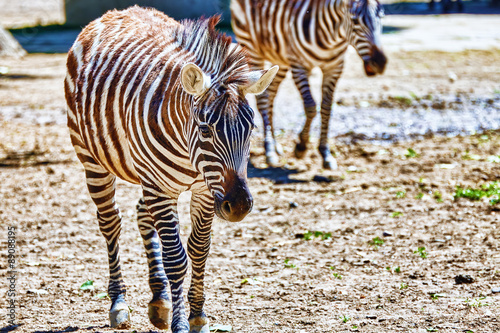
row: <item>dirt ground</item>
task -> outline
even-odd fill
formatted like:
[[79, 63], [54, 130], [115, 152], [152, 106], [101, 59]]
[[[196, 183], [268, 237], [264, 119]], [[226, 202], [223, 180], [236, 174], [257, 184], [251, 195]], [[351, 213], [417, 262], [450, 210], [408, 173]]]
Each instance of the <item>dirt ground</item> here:
[[[490, 205], [487, 199], [476, 201], [453, 198], [457, 186], [475, 188], [500, 180], [500, 130], [465, 136], [451, 137], [430, 135], [422, 140], [380, 144], [357, 140], [349, 145], [332, 139], [332, 150], [336, 153], [339, 169], [335, 171], [321, 170], [319, 156], [313, 149], [303, 161], [293, 158], [294, 133], [287, 131], [278, 138], [285, 150], [282, 168], [266, 169], [259, 133], [254, 138], [249, 175], [250, 188], [255, 200], [254, 211], [241, 223], [232, 223], [216, 220], [213, 231], [213, 243], [206, 273], [206, 312], [212, 324], [232, 325], [232, 332], [500, 332], [500, 293], [492, 292], [500, 289], [500, 204]], [[65, 124], [63, 86], [65, 54], [30, 55], [22, 59], [0, 59], [0, 67], [7, 68], [0, 77], [0, 279], [7, 282], [7, 227], [17, 227], [17, 327], [9, 328], [7, 322], [7, 283], [0, 283], [0, 330], [20, 332], [111, 332], [108, 321], [109, 300], [95, 297], [107, 289], [108, 267], [104, 240], [98, 229], [94, 208], [86, 189], [83, 170], [74, 153]], [[382, 107], [403, 110], [423, 105], [415, 99], [409, 105], [403, 97], [432, 95], [436, 97], [459, 95], [472, 100], [485, 100], [497, 105], [500, 99], [500, 49], [455, 52], [431, 51], [388, 51], [390, 62], [385, 75], [369, 81], [363, 76], [359, 60], [353, 56], [338, 87], [337, 105], [358, 107], [363, 101]], [[135, 206], [140, 195], [137, 187], [121, 182], [118, 186], [118, 199], [124, 218], [124, 227], [121, 239], [122, 267], [128, 289], [127, 300], [132, 310], [132, 330], [138, 332], [156, 331], [147, 318], [147, 305], [151, 296], [147, 280], [147, 265], [141, 239], [135, 223]], [[190, 231], [188, 220], [188, 193], [180, 198], [181, 234], [185, 242]], [[291, 81], [286, 81], [280, 94], [296, 96]], [[80, 286], [87, 280], [94, 280], [94, 290], [81, 291]], [[312, 87], [319, 86], [316, 76]]]

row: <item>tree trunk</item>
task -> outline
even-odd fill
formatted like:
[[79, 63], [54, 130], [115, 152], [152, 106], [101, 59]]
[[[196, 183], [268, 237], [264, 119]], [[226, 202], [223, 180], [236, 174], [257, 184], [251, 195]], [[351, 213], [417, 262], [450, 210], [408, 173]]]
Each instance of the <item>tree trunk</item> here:
[[24, 56], [26, 52], [11, 34], [0, 26], [0, 57], [5, 56], [19, 57]]

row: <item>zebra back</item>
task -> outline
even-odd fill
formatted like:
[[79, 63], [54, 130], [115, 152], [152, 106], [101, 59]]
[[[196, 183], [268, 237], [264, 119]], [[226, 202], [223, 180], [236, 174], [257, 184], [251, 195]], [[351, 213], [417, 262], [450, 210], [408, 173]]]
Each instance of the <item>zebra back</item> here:
[[380, 18], [383, 13], [380, 3], [376, 0], [232, 0], [231, 5], [233, 29], [239, 42], [248, 49], [253, 59], [264, 59], [272, 63], [289, 67], [295, 64], [299, 64], [305, 68], [322, 67], [333, 68], [341, 64], [348, 45], [353, 45], [364, 60], [369, 62], [379, 46], [379, 36], [381, 32]]
[[214, 196], [222, 201], [237, 178], [246, 187], [246, 166], [249, 155], [250, 136], [253, 128], [253, 112], [245, 98], [246, 93], [260, 93], [265, 90], [275, 75], [277, 68], [264, 71], [250, 71], [246, 54], [241, 48], [231, 48], [231, 38], [214, 30], [220, 17], [178, 22], [153, 9], [145, 9], [135, 6], [123, 11], [111, 11], [84, 28], [68, 54], [65, 89], [68, 106], [68, 123], [73, 144], [84, 167], [92, 169], [92, 161], [118, 177], [154, 190], [175, 195], [190, 188], [195, 183], [206, 184]]

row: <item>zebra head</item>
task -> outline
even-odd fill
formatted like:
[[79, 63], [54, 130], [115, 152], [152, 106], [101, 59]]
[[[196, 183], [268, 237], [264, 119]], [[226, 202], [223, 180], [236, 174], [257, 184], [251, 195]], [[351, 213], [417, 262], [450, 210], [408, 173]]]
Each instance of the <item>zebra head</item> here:
[[371, 76], [378, 74], [382, 74], [385, 68], [387, 61], [386, 57], [382, 50], [380, 42], [380, 37], [382, 33], [382, 27], [381, 18], [385, 15], [382, 6], [377, 0], [350, 0], [350, 12], [353, 32], [351, 44], [354, 46], [364, 63], [364, 67], [366, 75]]
[[241, 221], [251, 210], [253, 205], [253, 199], [247, 184], [247, 167], [250, 151], [250, 139], [254, 124], [254, 113], [245, 98], [245, 94], [260, 94], [268, 87], [279, 69], [277, 65], [268, 70], [251, 72], [243, 70], [244, 76], [234, 81], [229, 80], [222, 83], [218, 79], [214, 81], [195, 64], [189, 63], [182, 68], [181, 75], [181, 82], [184, 89], [188, 94], [194, 96], [191, 115], [192, 121], [189, 136], [189, 151], [191, 162], [195, 169], [203, 175], [206, 184], [214, 198], [214, 209], [218, 217], [233, 222]]

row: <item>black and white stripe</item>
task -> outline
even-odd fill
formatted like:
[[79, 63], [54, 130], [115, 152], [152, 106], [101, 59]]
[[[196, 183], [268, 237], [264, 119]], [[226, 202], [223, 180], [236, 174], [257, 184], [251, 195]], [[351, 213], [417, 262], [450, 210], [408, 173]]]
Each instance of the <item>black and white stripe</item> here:
[[[75, 150], [85, 169], [88, 189], [97, 209], [99, 227], [107, 242], [110, 269], [109, 294], [112, 301], [110, 317], [112, 327], [125, 328], [130, 326], [129, 310], [125, 300], [126, 289], [121, 272], [118, 240], [121, 232], [121, 216], [115, 201], [115, 182], [117, 177], [142, 186], [143, 197], [137, 206], [139, 230], [144, 242], [149, 266], [149, 283], [154, 296], [148, 307], [150, 320], [158, 328], [167, 329], [172, 312], [172, 332], [208, 332], [208, 319], [203, 311], [204, 297], [203, 282], [205, 263], [209, 252], [211, 224], [215, 214], [229, 221], [239, 221], [252, 209], [252, 199], [246, 181], [246, 169], [254, 114], [245, 99], [245, 93], [256, 94], [266, 90], [278, 68], [266, 71], [250, 72], [245, 53], [240, 49], [230, 49], [230, 39], [214, 30], [218, 17], [180, 23], [155, 10], [132, 7], [123, 11], [112, 11], [88, 25], [81, 33], [68, 54], [65, 90], [68, 107], [68, 125]], [[187, 255], [180, 241], [177, 202], [179, 194], [187, 190], [192, 191], [191, 210], [192, 232], [187, 243]], [[183, 298], [182, 284], [188, 268], [188, 255], [191, 260], [193, 274], [189, 292], [190, 314], [187, 318]]]

